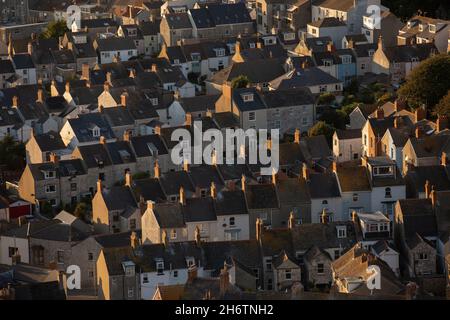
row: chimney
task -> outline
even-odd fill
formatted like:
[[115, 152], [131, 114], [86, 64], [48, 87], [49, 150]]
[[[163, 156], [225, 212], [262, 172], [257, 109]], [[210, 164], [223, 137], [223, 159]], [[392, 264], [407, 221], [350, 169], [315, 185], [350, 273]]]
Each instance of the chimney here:
[[152, 64], [151, 67], [151, 72], [155, 72], [156, 74], [157, 70], [157, 65], [156, 64]]
[[190, 113], [186, 113], [185, 118], [185, 125], [188, 126], [192, 126], [192, 114]]
[[429, 198], [430, 198], [432, 205], [433, 208], [435, 208], [437, 201], [437, 193], [434, 186], [432, 186], [432, 187]]
[[132, 186], [132, 176], [130, 172], [128, 170], [125, 175], [125, 186], [127, 186], [131, 188]]
[[151, 200], [147, 200], [147, 210], [152, 211], [154, 209], [155, 203], [155, 202]]
[[384, 110], [380, 107], [378, 107], [376, 111], [376, 118], [379, 119], [383, 119], [384, 117]]
[[183, 165], [183, 169], [185, 172], [189, 172], [189, 162], [186, 160], [184, 160]]
[[301, 69], [305, 69], [309, 67], [309, 64], [306, 58], [302, 63], [301, 67], [303, 68]]
[[258, 49], [262, 49], [262, 42], [261, 41], [257, 41], [256, 45]]
[[274, 168], [272, 171], [272, 184], [276, 186], [277, 182], [276, 172]]
[[44, 101], [43, 89], [39, 88], [37, 92], [37, 102], [43, 103]]
[[97, 192], [101, 192], [102, 190], [102, 181], [103, 180], [99, 179], [97, 181]]
[[104, 90], [105, 92], [109, 92], [110, 90], [110, 85], [106, 80], [104, 83]]
[[65, 87], [65, 92], [68, 93], [70, 92], [70, 87], [71, 89], [70, 84], [70, 82], [66, 82]]
[[295, 217], [293, 212], [291, 210], [289, 217], [288, 223], [288, 227], [289, 229], [293, 229], [295, 226]]
[[82, 66], [82, 79], [85, 80], [89, 81], [90, 79], [90, 68], [89, 64], [85, 63], [83, 63]]
[[246, 178], [244, 174], [243, 174], [241, 178], [241, 187], [242, 191], [243, 191], [245, 192]]
[[329, 220], [328, 213], [327, 214], [325, 207], [322, 211], [321, 218], [321, 223], [324, 224], [328, 224]]
[[188, 284], [192, 284], [197, 277], [197, 269], [196, 265], [192, 265], [194, 266], [189, 267], [188, 272], [188, 278], [187, 282]]
[[186, 205], [186, 201], [185, 192], [183, 187], [180, 187], [179, 194], [179, 201], [182, 206], [185, 206]]
[[356, 223], [357, 221], [358, 215], [357, 217], [357, 213], [354, 209], [352, 212], [352, 216], [351, 216], [353, 223]]
[[298, 144], [300, 143], [300, 139], [301, 135], [300, 131], [297, 127], [295, 130], [294, 137], [294, 142]]
[[354, 43], [353, 39], [350, 39], [348, 42], [347, 48], [351, 48], [350, 49], [354, 48]]
[[108, 82], [111, 86], [112, 84], [112, 74], [111, 72], [107, 72], [106, 75], [106, 82]]
[[446, 129], [448, 125], [448, 122], [446, 117], [445, 116], [441, 116], [439, 115], [436, 121], [436, 131], [439, 132], [440, 132]]
[[139, 240], [135, 231], [132, 231], [130, 237], [130, 241], [131, 247], [132, 249], [136, 249], [139, 244]]
[[408, 300], [412, 300], [416, 298], [416, 296], [418, 288], [417, 284], [414, 282], [408, 282], [405, 289], [405, 299]]
[[121, 105], [124, 107], [128, 106], [127, 105], [128, 93], [125, 92], [121, 94]]
[[211, 190], [210, 188], [211, 193], [211, 197], [214, 199], [218, 198], [217, 197], [217, 189], [214, 182], [211, 182]]
[[397, 128], [398, 129], [400, 125], [400, 119], [399, 117], [395, 117], [394, 120], [394, 128]]
[[261, 241], [263, 226], [263, 222], [261, 218], [257, 218], [256, 221], [256, 239], [257, 241]]
[[12, 105], [13, 107], [18, 108], [18, 102], [19, 100], [17, 96], [13, 96], [12, 101]]
[[240, 41], [236, 41], [235, 48], [235, 54], [240, 54], [241, 50], [241, 45]]
[[445, 152], [442, 152], [441, 159], [441, 164], [442, 166], [446, 166], [447, 164], [447, 156]]
[[161, 127], [160, 125], [156, 125], [154, 129], [155, 134], [160, 135], [161, 135]]
[[136, 76], [136, 72], [134, 68], [132, 68], [129, 73], [129, 78], [133, 78], [133, 80]]
[[123, 140], [129, 142], [130, 142], [131, 136], [131, 132], [129, 130], [125, 130], [123, 136]]
[[163, 229], [162, 234], [162, 241], [165, 247], [167, 248], [169, 243], [169, 240], [167, 232], [165, 229]]
[[332, 52], [336, 50], [335, 49], [332, 41], [331, 41], [327, 43], [327, 47], [326, 47], [328, 52]]
[[224, 267], [221, 270], [219, 278], [220, 284], [220, 297], [224, 297], [228, 289], [230, 282], [229, 272], [228, 272], [227, 268], [226, 263], [224, 263]]
[[429, 198], [430, 197], [431, 189], [431, 185], [429, 181], [430, 180], [426, 180], [424, 188], [425, 192], [425, 198]]
[[99, 104], [98, 107], [98, 112], [101, 113], [102, 113], [104, 109], [103, 105]]
[[50, 162], [55, 163], [53, 164], [57, 164], [59, 161], [59, 157], [56, 155], [57, 154], [52, 152], [50, 155]]
[[194, 232], [194, 238], [197, 246], [200, 247], [201, 243], [201, 232], [199, 226], [197, 225]]
[[157, 179], [161, 178], [160, 177], [160, 170], [159, 163], [158, 159], [156, 159], [154, 165], [154, 177]]
[[27, 49], [28, 54], [31, 55], [33, 54], [33, 44], [32, 42], [28, 42]]
[[332, 163], [332, 171], [335, 173], [337, 173], [337, 163], [335, 159]]
[[309, 170], [306, 164], [307, 163], [303, 163], [302, 168], [302, 177], [307, 181], [309, 181]]
[[426, 118], [426, 111], [425, 107], [421, 106], [423, 107], [416, 108], [414, 112], [415, 116], [415, 121], [417, 124], [417, 122], [422, 120]]
[[377, 50], [384, 50], [384, 44], [382, 36], [380, 35], [378, 39], [378, 45]]
[[415, 136], [418, 140], [419, 139], [422, 137], [422, 131], [420, 127], [418, 125], [415, 129]]
[[106, 144], [106, 138], [104, 136], [100, 136], [99, 142], [101, 143], [99, 144]]

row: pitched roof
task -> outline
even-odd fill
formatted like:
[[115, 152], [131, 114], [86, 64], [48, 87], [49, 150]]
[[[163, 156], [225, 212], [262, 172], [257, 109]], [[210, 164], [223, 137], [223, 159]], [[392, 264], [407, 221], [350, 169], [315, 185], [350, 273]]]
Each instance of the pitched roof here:
[[437, 49], [434, 43], [421, 43], [423, 44], [407, 45], [388, 47], [383, 50], [386, 56], [390, 62], [410, 62], [416, 58], [420, 61], [424, 60], [430, 56], [433, 52], [437, 52]]
[[86, 114], [80, 114], [77, 118], [67, 119], [76, 137], [80, 143], [98, 141], [99, 137], [93, 136], [92, 131], [93, 128], [98, 127], [100, 130], [100, 136], [103, 136], [107, 139], [111, 139], [115, 138], [114, 134], [110, 126], [104, 117], [99, 113], [90, 113]]
[[407, 239], [414, 237], [417, 232], [424, 237], [430, 237], [437, 236], [437, 230], [436, 217], [430, 199], [404, 199], [399, 201], [400, 208], [403, 218], [403, 225], [405, 237]]
[[348, 129], [344, 130], [338, 129], [336, 131], [337, 138], [341, 140], [353, 139], [357, 139], [362, 137], [362, 134], [361, 129]]
[[340, 197], [340, 193], [338, 184], [336, 176], [334, 173], [330, 173], [310, 173], [308, 181], [309, 192], [312, 199], [321, 198], [327, 198]]
[[337, 175], [342, 192], [361, 191], [370, 191], [371, 189], [370, 183], [366, 167], [358, 165], [345, 164], [347, 165], [337, 164]]
[[166, 20], [168, 25], [170, 29], [188, 29], [192, 28], [191, 21], [190, 21], [188, 13], [184, 12], [182, 13], [170, 13], [165, 15], [164, 19]]
[[245, 195], [247, 200], [248, 208], [252, 210], [256, 209], [279, 208], [279, 203], [277, 194], [275, 186], [271, 183], [269, 184], [249, 184], [245, 186]]
[[12, 59], [13, 59], [13, 62], [16, 69], [31, 69], [35, 68], [32, 58], [29, 54], [15, 54]]
[[245, 200], [245, 195], [243, 191], [239, 190], [235, 190], [231, 191], [222, 191], [218, 192], [217, 196], [214, 202], [214, 206], [215, 210], [217, 216], [233, 215], [242, 214], [246, 214], [248, 213]]
[[215, 110], [215, 104], [218, 99], [221, 96], [218, 94], [214, 95], [205, 95], [192, 97], [188, 97], [180, 99], [180, 103], [183, 108], [186, 112], [197, 112], [211, 110]]
[[125, 210], [130, 207], [137, 208], [137, 203], [133, 196], [132, 192], [130, 188], [126, 186], [114, 186], [110, 188], [104, 188], [102, 191], [102, 195], [107, 208], [111, 211], [121, 210]]
[[450, 180], [447, 174], [446, 167], [438, 165], [440, 166], [419, 166], [407, 171], [405, 177], [407, 185], [407, 193], [409, 197], [418, 197], [418, 194], [425, 192], [425, 185], [426, 181], [429, 181], [430, 185], [433, 186], [436, 191], [450, 190]]
[[317, 67], [312, 67], [305, 69], [299, 69], [290, 71], [277, 78], [270, 81], [269, 86], [275, 89], [286, 89], [304, 87], [321, 85], [330, 84], [337, 84], [341, 83], [341, 81], [327, 73], [323, 71]]
[[315, 100], [308, 88], [294, 88], [296, 89], [280, 90], [268, 91], [263, 93], [263, 99], [265, 103], [268, 108], [276, 108], [293, 106], [306, 105], [311, 105], [315, 103]]
[[[251, 87], [252, 88], [245, 88], [235, 89], [232, 94], [233, 101], [237, 107], [241, 112], [255, 111], [257, 110], [266, 109], [266, 106], [261, 98], [260, 94], [255, 88]], [[252, 100], [244, 100], [244, 97], [248, 96], [252, 96]]]
[[134, 40], [130, 38], [120, 38], [110, 37], [112, 38], [103, 39], [99, 39], [95, 40], [98, 46], [98, 50], [101, 51], [112, 51], [131, 50], [135, 50], [136, 46]]
[[346, 27], [346, 23], [334, 17], [325, 17], [325, 18], [317, 20], [317, 21], [310, 22], [309, 25], [320, 28], [340, 27]]

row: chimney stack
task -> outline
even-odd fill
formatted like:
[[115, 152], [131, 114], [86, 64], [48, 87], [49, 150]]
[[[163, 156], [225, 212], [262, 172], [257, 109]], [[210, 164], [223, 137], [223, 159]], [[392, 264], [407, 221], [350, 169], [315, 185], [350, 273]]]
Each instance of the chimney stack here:
[[418, 125], [415, 129], [415, 136], [418, 140], [419, 139], [422, 137], [422, 131], [420, 127]]
[[19, 99], [18, 96], [13, 96], [12, 101], [12, 107], [17, 108], [18, 108]]
[[431, 185], [429, 181], [430, 180], [426, 180], [424, 188], [425, 194], [425, 198], [429, 198], [431, 193]]
[[101, 143], [99, 144], [106, 144], [106, 138], [104, 136], [100, 136], [99, 142]]
[[121, 105], [124, 107], [128, 106], [127, 105], [128, 95], [129, 94], [125, 92], [121, 94]]
[[214, 199], [218, 198], [217, 197], [217, 189], [214, 182], [211, 182], [211, 190], [210, 188], [211, 196]]
[[235, 54], [239, 54], [241, 51], [241, 45], [240, 41], [236, 41], [235, 48]]
[[188, 278], [187, 282], [188, 284], [192, 284], [197, 277], [197, 269], [196, 265], [192, 265], [194, 266], [189, 267], [188, 272]]
[[156, 74], [157, 70], [157, 66], [154, 62], [151, 66], [151, 72], [155, 72]]
[[262, 42], [258, 40], [256, 44], [256, 45], [258, 49], [262, 49], [263, 45], [262, 47]]
[[32, 42], [28, 42], [27, 49], [28, 54], [31, 55], [33, 54], [33, 44]]
[[164, 229], [163, 228], [162, 235], [162, 241], [165, 247], [167, 248], [169, 244], [169, 238], [166, 230]]
[[272, 169], [272, 184], [276, 186], [277, 182], [276, 172], [275, 169]]
[[353, 223], [356, 223], [357, 221], [358, 215], [357, 217], [357, 213], [354, 209], [352, 212], [352, 216], [351, 216]]
[[442, 166], [446, 166], [447, 164], [447, 156], [445, 152], [442, 152], [441, 159], [441, 164]]
[[102, 181], [103, 180], [99, 179], [97, 181], [97, 192], [101, 192], [102, 190]]
[[383, 119], [384, 117], [384, 110], [380, 107], [378, 107], [376, 111], [376, 118], [379, 119]]
[[294, 138], [294, 142], [298, 144], [300, 143], [300, 138], [301, 134], [299, 129], [297, 128], [295, 129]]
[[199, 226], [197, 225], [194, 232], [194, 238], [197, 246], [200, 247], [201, 243], [201, 232]]
[[186, 204], [186, 199], [185, 192], [183, 187], [180, 187], [179, 194], [179, 201], [182, 206], [185, 206]]
[[53, 164], [57, 164], [59, 161], [59, 157], [55, 154], [57, 153], [52, 152], [50, 155], [50, 162], [55, 163]]
[[184, 160], [183, 165], [183, 169], [185, 172], [189, 172], [189, 162], [186, 160]]
[[289, 217], [288, 223], [288, 227], [289, 229], [293, 229], [295, 226], [295, 218], [294, 213], [295, 212], [291, 211]]
[[125, 130], [123, 136], [123, 140], [127, 142], [130, 142], [131, 136], [131, 132], [129, 130]]
[[90, 68], [89, 64], [85, 63], [83, 63], [82, 66], [82, 79], [85, 80], [89, 81], [90, 79]]
[[106, 82], [108, 82], [108, 84], [112, 85], [112, 74], [111, 72], [107, 72], [106, 75]]
[[103, 105], [99, 104], [98, 107], [98, 112], [101, 113], [102, 113], [104, 109]]
[[65, 92], [68, 93], [70, 92], [70, 87], [71, 89], [70, 82], [67, 81], [65, 85]]
[[327, 43], [327, 47], [326, 47], [328, 52], [332, 52], [336, 50], [335, 49], [332, 41], [331, 41]]
[[431, 201], [432, 205], [433, 209], [434, 208], [436, 207], [437, 199], [437, 193], [434, 186], [433, 185], [430, 193], [430, 197], [429, 197]]
[[309, 181], [309, 170], [306, 164], [307, 163], [303, 163], [302, 168], [302, 174], [303, 178], [307, 181]]
[[43, 103], [44, 102], [44, 98], [43, 89], [41, 88], [39, 88], [37, 92], [37, 102]]
[[400, 125], [400, 119], [399, 117], [395, 117], [394, 120], [394, 128], [397, 128], [398, 129]]
[[154, 165], [154, 177], [157, 179], [161, 178], [160, 177], [160, 170], [159, 163], [158, 159], [156, 159]]
[[245, 192], [246, 178], [244, 174], [243, 174], [241, 178], [241, 187], [242, 191], [243, 191]]
[[104, 83], [104, 90], [105, 92], [109, 92], [110, 90], [110, 85], [106, 80]]
[[415, 121], [417, 124], [417, 122], [422, 120], [426, 118], [427, 113], [425, 107], [423, 106], [420, 107], [414, 110], [415, 117]]
[[263, 222], [261, 218], [257, 218], [256, 221], [256, 239], [257, 241], [261, 241], [263, 226]]
[[155, 202], [151, 200], [147, 200], [147, 210], [153, 210], [155, 205]]
[[228, 289], [230, 283], [230, 279], [228, 270], [227, 269], [226, 263], [224, 263], [224, 267], [221, 270], [219, 278], [220, 278], [220, 296], [222, 299], [225, 295]]
[[125, 175], [125, 186], [128, 186], [130, 189], [132, 186], [132, 176], [130, 172], [128, 170]]
[[186, 113], [185, 118], [185, 125], [188, 126], [192, 126], [192, 114], [190, 113]]
[[130, 240], [132, 249], [136, 249], [137, 248], [139, 244], [139, 240], [135, 231], [132, 231], [130, 236]]
[[321, 218], [321, 223], [324, 224], [328, 224], [329, 220], [328, 212], [327, 214], [325, 207], [322, 211]]
[[156, 125], [154, 129], [155, 134], [160, 135], [161, 135], [161, 127], [160, 125]]
[[377, 50], [384, 50], [384, 44], [382, 36], [380, 35], [378, 39], [378, 45]]
[[335, 160], [333, 160], [332, 165], [332, 171], [335, 173], [337, 173], [337, 161]]

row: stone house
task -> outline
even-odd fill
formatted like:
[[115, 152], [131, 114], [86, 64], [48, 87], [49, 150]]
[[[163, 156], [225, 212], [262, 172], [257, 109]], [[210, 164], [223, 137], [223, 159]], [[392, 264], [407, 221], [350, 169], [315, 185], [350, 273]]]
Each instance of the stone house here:
[[189, 39], [193, 37], [193, 29], [188, 13], [185, 12], [181, 13], [171, 13], [164, 15], [161, 20], [160, 27], [160, 31], [162, 39], [166, 46], [172, 46], [177, 45], [179, 41], [185, 39]]
[[304, 281], [308, 287], [329, 287], [333, 281], [332, 276], [331, 266], [332, 260], [329, 254], [316, 246], [313, 246], [307, 251], [303, 257], [304, 266], [306, 279]]

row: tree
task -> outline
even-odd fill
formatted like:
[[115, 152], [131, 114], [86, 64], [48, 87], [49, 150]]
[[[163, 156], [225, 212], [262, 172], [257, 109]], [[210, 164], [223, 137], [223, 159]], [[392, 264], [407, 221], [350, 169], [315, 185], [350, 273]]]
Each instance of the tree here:
[[324, 121], [324, 122], [332, 127], [341, 129], [345, 129], [345, 126], [348, 120], [348, 116], [345, 112], [341, 110], [327, 109], [322, 114], [319, 120]]
[[84, 202], [79, 202], [75, 208], [73, 213], [75, 217], [76, 217], [82, 220], [85, 220], [88, 209], [88, 207], [86, 203]]
[[439, 54], [425, 60], [411, 72], [406, 81], [400, 88], [398, 91], [399, 96], [405, 99], [411, 107], [415, 108], [423, 104], [430, 108], [434, 107], [447, 93], [450, 88], [450, 55], [443, 54]]
[[435, 107], [434, 112], [435, 115], [444, 116], [446, 116], [449, 120], [450, 118], [450, 89], [447, 93], [439, 102]]
[[328, 143], [331, 144], [332, 137], [334, 133], [335, 129], [336, 128], [334, 128], [323, 121], [318, 121], [314, 126], [309, 129], [308, 134], [311, 138], [311, 136], [315, 136], [324, 135], [327, 139]]
[[247, 76], [243, 75], [239, 75], [239, 76], [231, 80], [231, 87], [234, 89], [243, 88], [247, 87], [250, 82], [249, 78]]
[[50, 22], [47, 27], [45, 31], [43, 32], [41, 36], [43, 39], [58, 38], [64, 35], [68, 30], [66, 21], [62, 20], [57, 20], [59, 21]]
[[20, 170], [24, 168], [25, 164], [25, 148], [24, 144], [14, 141], [11, 136], [6, 136], [0, 143], [0, 165], [5, 166], [7, 170]]
[[328, 105], [332, 104], [335, 100], [335, 96], [333, 94], [329, 93], [324, 93], [320, 95], [317, 102], [320, 105]]

